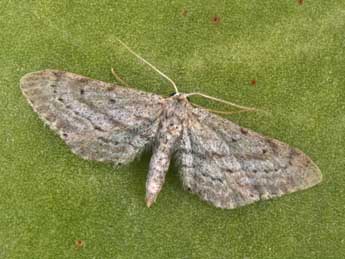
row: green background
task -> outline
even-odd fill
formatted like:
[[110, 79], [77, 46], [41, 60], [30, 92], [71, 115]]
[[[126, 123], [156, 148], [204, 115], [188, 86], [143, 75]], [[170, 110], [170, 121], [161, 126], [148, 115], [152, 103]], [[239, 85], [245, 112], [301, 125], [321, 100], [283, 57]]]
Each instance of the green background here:
[[[345, 0], [305, 0], [303, 5], [294, 0], [245, 1], [241, 0], [215, 1], [113, 1], [18, 1], [0, 0], [0, 258], [341, 258], [345, 255], [345, 151]], [[226, 116], [236, 123], [288, 143], [305, 151], [320, 166], [324, 179], [321, 184], [309, 190], [233, 210], [216, 209], [183, 190], [176, 170], [171, 168], [162, 192], [153, 208], [147, 209], [144, 202], [145, 181], [150, 155], [146, 154], [141, 160], [116, 170], [109, 165], [83, 160], [72, 154], [63, 142], [43, 124], [28, 105], [19, 88], [19, 80], [26, 73], [48, 68], [65, 70], [114, 83], [110, 70], [113, 66], [131, 85], [139, 89], [165, 95], [174, 91], [170, 84], [129, 53], [116, 41], [117, 36], [176, 81], [181, 92], [201, 92], [240, 104], [259, 108], [269, 112]], [[198, 103], [208, 108], [229, 109], [198, 98]], [[76, 240], [83, 240], [84, 246], [78, 249]], [[215, 15], [221, 18], [219, 24], [212, 22]], [[258, 81], [255, 86], [250, 83], [254, 79]]]

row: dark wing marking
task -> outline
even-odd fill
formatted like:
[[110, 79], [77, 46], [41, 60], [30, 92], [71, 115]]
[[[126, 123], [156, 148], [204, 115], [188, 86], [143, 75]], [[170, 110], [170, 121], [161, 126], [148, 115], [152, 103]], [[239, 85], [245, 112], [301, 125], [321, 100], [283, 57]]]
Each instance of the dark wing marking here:
[[201, 109], [194, 108], [190, 110], [189, 127], [184, 129], [183, 136], [177, 154], [177, 158], [180, 165], [181, 175], [185, 188], [199, 195], [202, 199], [222, 208], [234, 208], [255, 202], [262, 199], [268, 199], [311, 187], [321, 181], [321, 174], [319, 169], [308, 156], [299, 150], [277, 140], [265, 137], [248, 129], [243, 128], [218, 116]]
[[27, 74], [21, 80], [21, 89], [31, 105], [43, 121], [47, 124], [66, 142], [73, 152], [86, 159], [113, 162], [117, 164], [125, 164], [131, 161], [144, 150], [146, 146], [151, 145], [158, 126], [158, 118], [161, 111], [160, 102], [164, 99], [160, 96], [132, 89], [119, 87], [113, 84], [91, 79], [71, 73], [53, 70], [46, 70]]

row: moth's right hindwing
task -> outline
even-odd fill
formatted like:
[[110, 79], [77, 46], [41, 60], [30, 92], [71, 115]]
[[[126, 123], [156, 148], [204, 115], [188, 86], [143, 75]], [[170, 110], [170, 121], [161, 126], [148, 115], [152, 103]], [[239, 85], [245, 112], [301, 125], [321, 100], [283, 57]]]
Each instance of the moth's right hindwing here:
[[70, 147], [74, 153], [86, 159], [112, 162], [116, 164], [127, 164], [142, 152], [146, 147], [152, 143], [158, 127], [158, 120], [161, 109], [160, 103], [163, 98], [157, 95], [122, 87], [66, 72], [53, 70], [45, 70], [25, 75], [20, 82], [22, 91], [35, 111], [39, 114], [40, 118], [50, 126]]

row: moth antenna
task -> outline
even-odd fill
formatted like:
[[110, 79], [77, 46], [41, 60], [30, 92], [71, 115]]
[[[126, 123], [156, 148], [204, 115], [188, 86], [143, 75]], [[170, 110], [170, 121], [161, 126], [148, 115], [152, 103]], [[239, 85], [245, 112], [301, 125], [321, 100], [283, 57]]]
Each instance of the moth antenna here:
[[133, 51], [132, 49], [119, 39], [117, 37], [117, 39], [126, 49], [140, 60], [147, 64], [148, 65], [154, 70], [158, 73], [163, 77], [169, 81], [173, 86], [177, 94], [179, 93], [178, 89], [174, 81], [171, 79], [157, 68], [153, 65], [143, 58], [138, 54]]
[[208, 95], [197, 92], [193, 93], [190, 93], [185, 96], [189, 97], [195, 95], [204, 97], [205, 98], [212, 100], [229, 105], [234, 107], [248, 111], [258, 111], [257, 109], [249, 107], [243, 106], [230, 102], [220, 99], [215, 97], [209, 96]]
[[242, 109], [238, 111], [234, 111], [230, 112], [217, 110], [209, 109], [197, 104], [193, 103], [191, 104], [195, 107], [196, 107], [205, 109], [210, 112], [215, 113], [226, 115], [230, 115], [246, 112], [255, 112], [259, 111], [255, 109], [249, 109], [251, 110], [246, 109]]
[[125, 81], [116, 73], [114, 68], [111, 68], [111, 71], [113, 75], [118, 82], [124, 86], [128, 87], [129, 88], [133, 88]]
[[[241, 109], [241, 111], [235, 112], [226, 112], [213, 110], [213, 112], [227, 114], [232, 114], [240, 112], [263, 112], [267, 114], [269, 114], [269, 112], [263, 110], [255, 109], [257, 108], [248, 107], [236, 104], [236, 103], [229, 102], [222, 99], [221, 99], [211, 96], [201, 93], [195, 92], [197, 93], [192, 93], [186, 94], [186, 98], [187, 97], [195, 95], [201, 96], [208, 99], [222, 103], [235, 107]], [[211, 109], [210, 111], [212, 111]]]

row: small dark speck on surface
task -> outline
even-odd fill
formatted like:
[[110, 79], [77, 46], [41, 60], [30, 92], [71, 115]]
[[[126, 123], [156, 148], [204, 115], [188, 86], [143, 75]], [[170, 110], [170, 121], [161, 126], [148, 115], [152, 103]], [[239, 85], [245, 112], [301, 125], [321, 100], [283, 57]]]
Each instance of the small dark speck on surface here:
[[250, 81], [252, 82], [250, 82], [252, 86], [256, 86], [257, 82], [254, 78], [253, 80]]
[[85, 241], [83, 240], [76, 240], [75, 243], [76, 248], [79, 249], [84, 247], [85, 245]]
[[211, 18], [213, 19], [211, 20], [213, 24], [217, 24], [216, 25], [220, 23], [221, 20], [219, 16], [215, 16]]
[[187, 16], [188, 12], [186, 9], [182, 9], [181, 14], [183, 16]]

